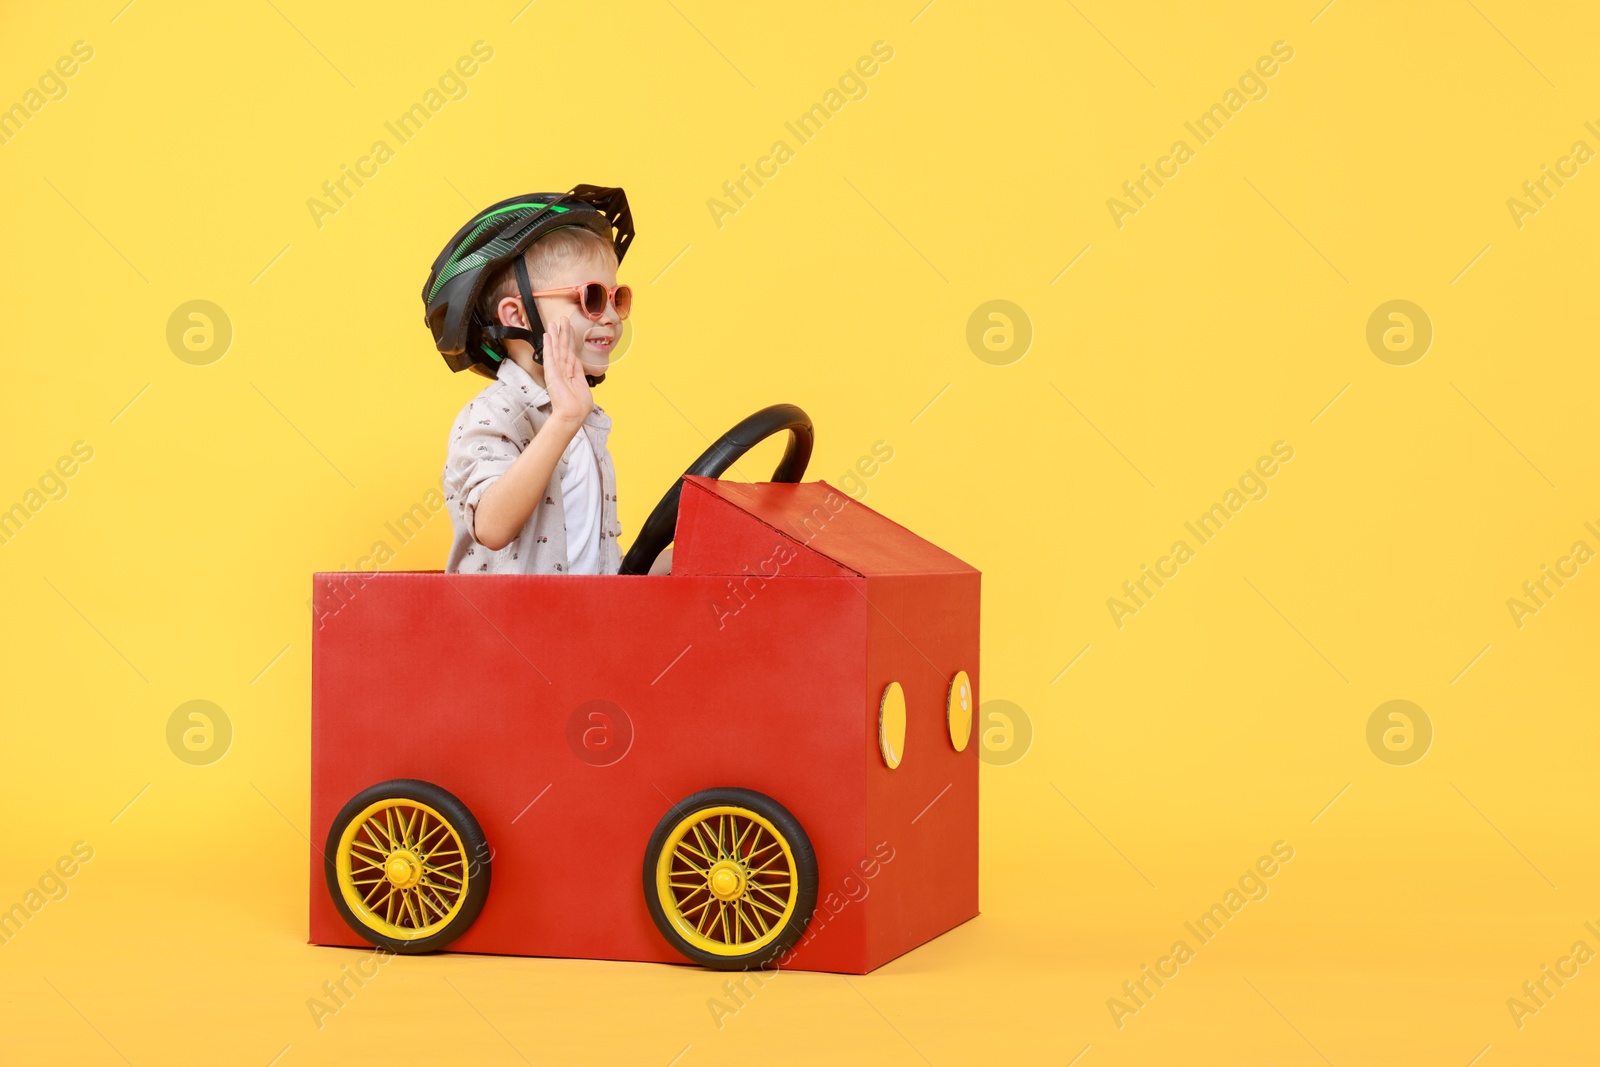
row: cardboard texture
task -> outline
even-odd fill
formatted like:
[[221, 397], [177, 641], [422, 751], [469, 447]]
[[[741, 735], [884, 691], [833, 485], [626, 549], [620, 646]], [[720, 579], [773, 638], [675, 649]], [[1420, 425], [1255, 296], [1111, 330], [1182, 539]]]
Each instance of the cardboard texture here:
[[[978, 914], [978, 739], [958, 753], [950, 741], [945, 710], [949, 679], [966, 670], [978, 705], [980, 573], [825, 483], [741, 484], [690, 477], [683, 488], [672, 574], [652, 577], [317, 573], [314, 577], [310, 941], [328, 945], [364, 945], [336, 912], [326, 885], [321, 851], [338, 810], [362, 789], [387, 780], [415, 777], [446, 789], [473, 811], [493, 849], [491, 890], [481, 915], [449, 951], [684, 963], [648, 917], [642, 874], [646, 842], [671, 805], [704, 788], [743, 787], [772, 796], [800, 821], [818, 856], [818, 909], [785, 967], [862, 975]], [[569, 740], [569, 722], [582, 704], [610, 701], [621, 757], [602, 767]], [[878, 753], [878, 706], [891, 680], [904, 686], [908, 710], [904, 760], [891, 771]]]

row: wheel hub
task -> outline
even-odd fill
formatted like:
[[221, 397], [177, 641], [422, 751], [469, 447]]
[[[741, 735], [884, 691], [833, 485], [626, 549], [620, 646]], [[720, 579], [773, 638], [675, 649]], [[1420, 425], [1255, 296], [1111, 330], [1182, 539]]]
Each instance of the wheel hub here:
[[708, 873], [709, 890], [716, 899], [725, 901], [732, 900], [742, 895], [746, 881], [744, 869], [740, 864], [730, 860], [722, 860], [712, 866]]
[[384, 870], [389, 882], [398, 888], [405, 889], [413, 887], [420, 881], [423, 871], [421, 860], [411, 850], [401, 850], [390, 855], [386, 861]]

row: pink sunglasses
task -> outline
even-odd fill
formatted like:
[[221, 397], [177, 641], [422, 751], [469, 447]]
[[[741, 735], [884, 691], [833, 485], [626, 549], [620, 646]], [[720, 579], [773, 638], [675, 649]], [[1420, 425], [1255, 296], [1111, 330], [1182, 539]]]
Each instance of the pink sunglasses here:
[[631, 312], [631, 287], [625, 284], [609, 288], [597, 280], [574, 286], [533, 292], [533, 297], [546, 297], [568, 295], [576, 296], [585, 315], [592, 320], [598, 320], [604, 314], [608, 301], [615, 306], [619, 319], [626, 320]]

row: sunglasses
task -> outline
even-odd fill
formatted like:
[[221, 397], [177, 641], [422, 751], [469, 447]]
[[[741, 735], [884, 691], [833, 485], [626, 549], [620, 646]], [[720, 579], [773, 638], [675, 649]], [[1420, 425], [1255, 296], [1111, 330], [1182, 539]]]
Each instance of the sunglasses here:
[[614, 304], [619, 319], [624, 320], [628, 318], [631, 311], [632, 288], [625, 284], [609, 288], [599, 281], [593, 281], [569, 287], [532, 292], [533, 297], [546, 297], [567, 295], [576, 296], [584, 313], [590, 320], [598, 320], [604, 313], [608, 302]]

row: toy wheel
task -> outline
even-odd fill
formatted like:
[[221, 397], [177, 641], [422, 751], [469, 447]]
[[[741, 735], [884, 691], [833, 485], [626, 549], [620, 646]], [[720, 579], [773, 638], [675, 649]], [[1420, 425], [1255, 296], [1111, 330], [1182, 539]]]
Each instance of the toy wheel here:
[[485, 904], [490, 884], [490, 852], [483, 831], [467, 807], [447, 791], [421, 780], [393, 780], [365, 789], [345, 805], [331, 825], [324, 855], [327, 884], [336, 907], [349, 926], [364, 940], [398, 953], [415, 954], [440, 949], [464, 933]]
[[643, 871], [644, 891], [652, 919], [667, 941], [690, 960], [712, 969], [733, 970], [762, 965], [787, 953], [803, 932], [816, 905], [818, 877], [814, 849], [797, 820], [775, 800], [760, 793], [738, 788], [717, 788], [696, 793], [674, 807], [661, 819], [646, 848]]

